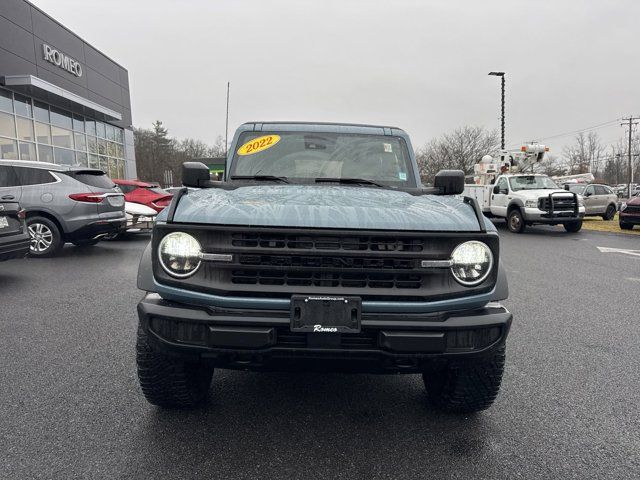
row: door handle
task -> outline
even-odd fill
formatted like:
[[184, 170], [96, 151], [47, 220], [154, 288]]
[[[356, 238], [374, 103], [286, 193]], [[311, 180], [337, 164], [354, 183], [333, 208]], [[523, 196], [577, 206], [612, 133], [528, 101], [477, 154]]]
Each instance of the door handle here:
[[5, 195], [0, 198], [3, 200], [13, 200], [16, 198], [12, 195]]

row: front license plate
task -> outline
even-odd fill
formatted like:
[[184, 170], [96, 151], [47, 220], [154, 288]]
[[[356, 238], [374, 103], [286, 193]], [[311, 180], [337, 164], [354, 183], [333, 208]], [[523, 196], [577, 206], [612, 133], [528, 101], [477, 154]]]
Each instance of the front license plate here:
[[4, 228], [9, 226], [8, 219], [6, 216], [0, 216], [0, 228]]
[[291, 299], [291, 330], [299, 332], [320, 333], [360, 333], [362, 303], [360, 297], [346, 296], [308, 296], [294, 295]]

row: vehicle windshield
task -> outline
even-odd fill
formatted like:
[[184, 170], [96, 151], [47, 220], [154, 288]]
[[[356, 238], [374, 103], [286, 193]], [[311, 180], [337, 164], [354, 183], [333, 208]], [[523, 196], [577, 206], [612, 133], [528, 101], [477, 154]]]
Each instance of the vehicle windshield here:
[[541, 189], [556, 189], [560, 188], [548, 177], [544, 176], [529, 175], [531, 176], [516, 176], [509, 178], [512, 191]]
[[230, 177], [283, 177], [290, 183], [313, 183], [317, 179], [361, 179], [392, 187], [416, 187], [407, 146], [402, 138], [389, 136], [360, 134], [293, 132], [267, 133], [263, 132], [245, 132], [240, 135], [232, 161]]
[[586, 185], [569, 185], [569, 191], [575, 193], [582, 195], [584, 192], [586, 188]]

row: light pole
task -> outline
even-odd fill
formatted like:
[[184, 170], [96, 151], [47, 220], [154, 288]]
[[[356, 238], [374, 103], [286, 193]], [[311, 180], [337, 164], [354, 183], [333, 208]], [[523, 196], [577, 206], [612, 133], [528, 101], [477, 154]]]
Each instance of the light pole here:
[[501, 77], [501, 150], [505, 150], [505, 72], [500, 72], [492, 71], [487, 75], [493, 76], [497, 76]]

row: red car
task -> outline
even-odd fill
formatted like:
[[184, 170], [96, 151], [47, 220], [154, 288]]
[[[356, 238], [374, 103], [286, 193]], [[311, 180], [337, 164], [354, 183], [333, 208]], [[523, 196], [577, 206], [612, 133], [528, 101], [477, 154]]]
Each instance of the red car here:
[[622, 204], [620, 208], [619, 219], [619, 224], [621, 229], [632, 230], [634, 225], [640, 225], [640, 194], [637, 194]]
[[159, 212], [169, 205], [172, 199], [172, 195], [155, 184], [134, 180], [113, 179], [113, 181], [121, 189], [124, 194], [126, 201], [145, 205]]

